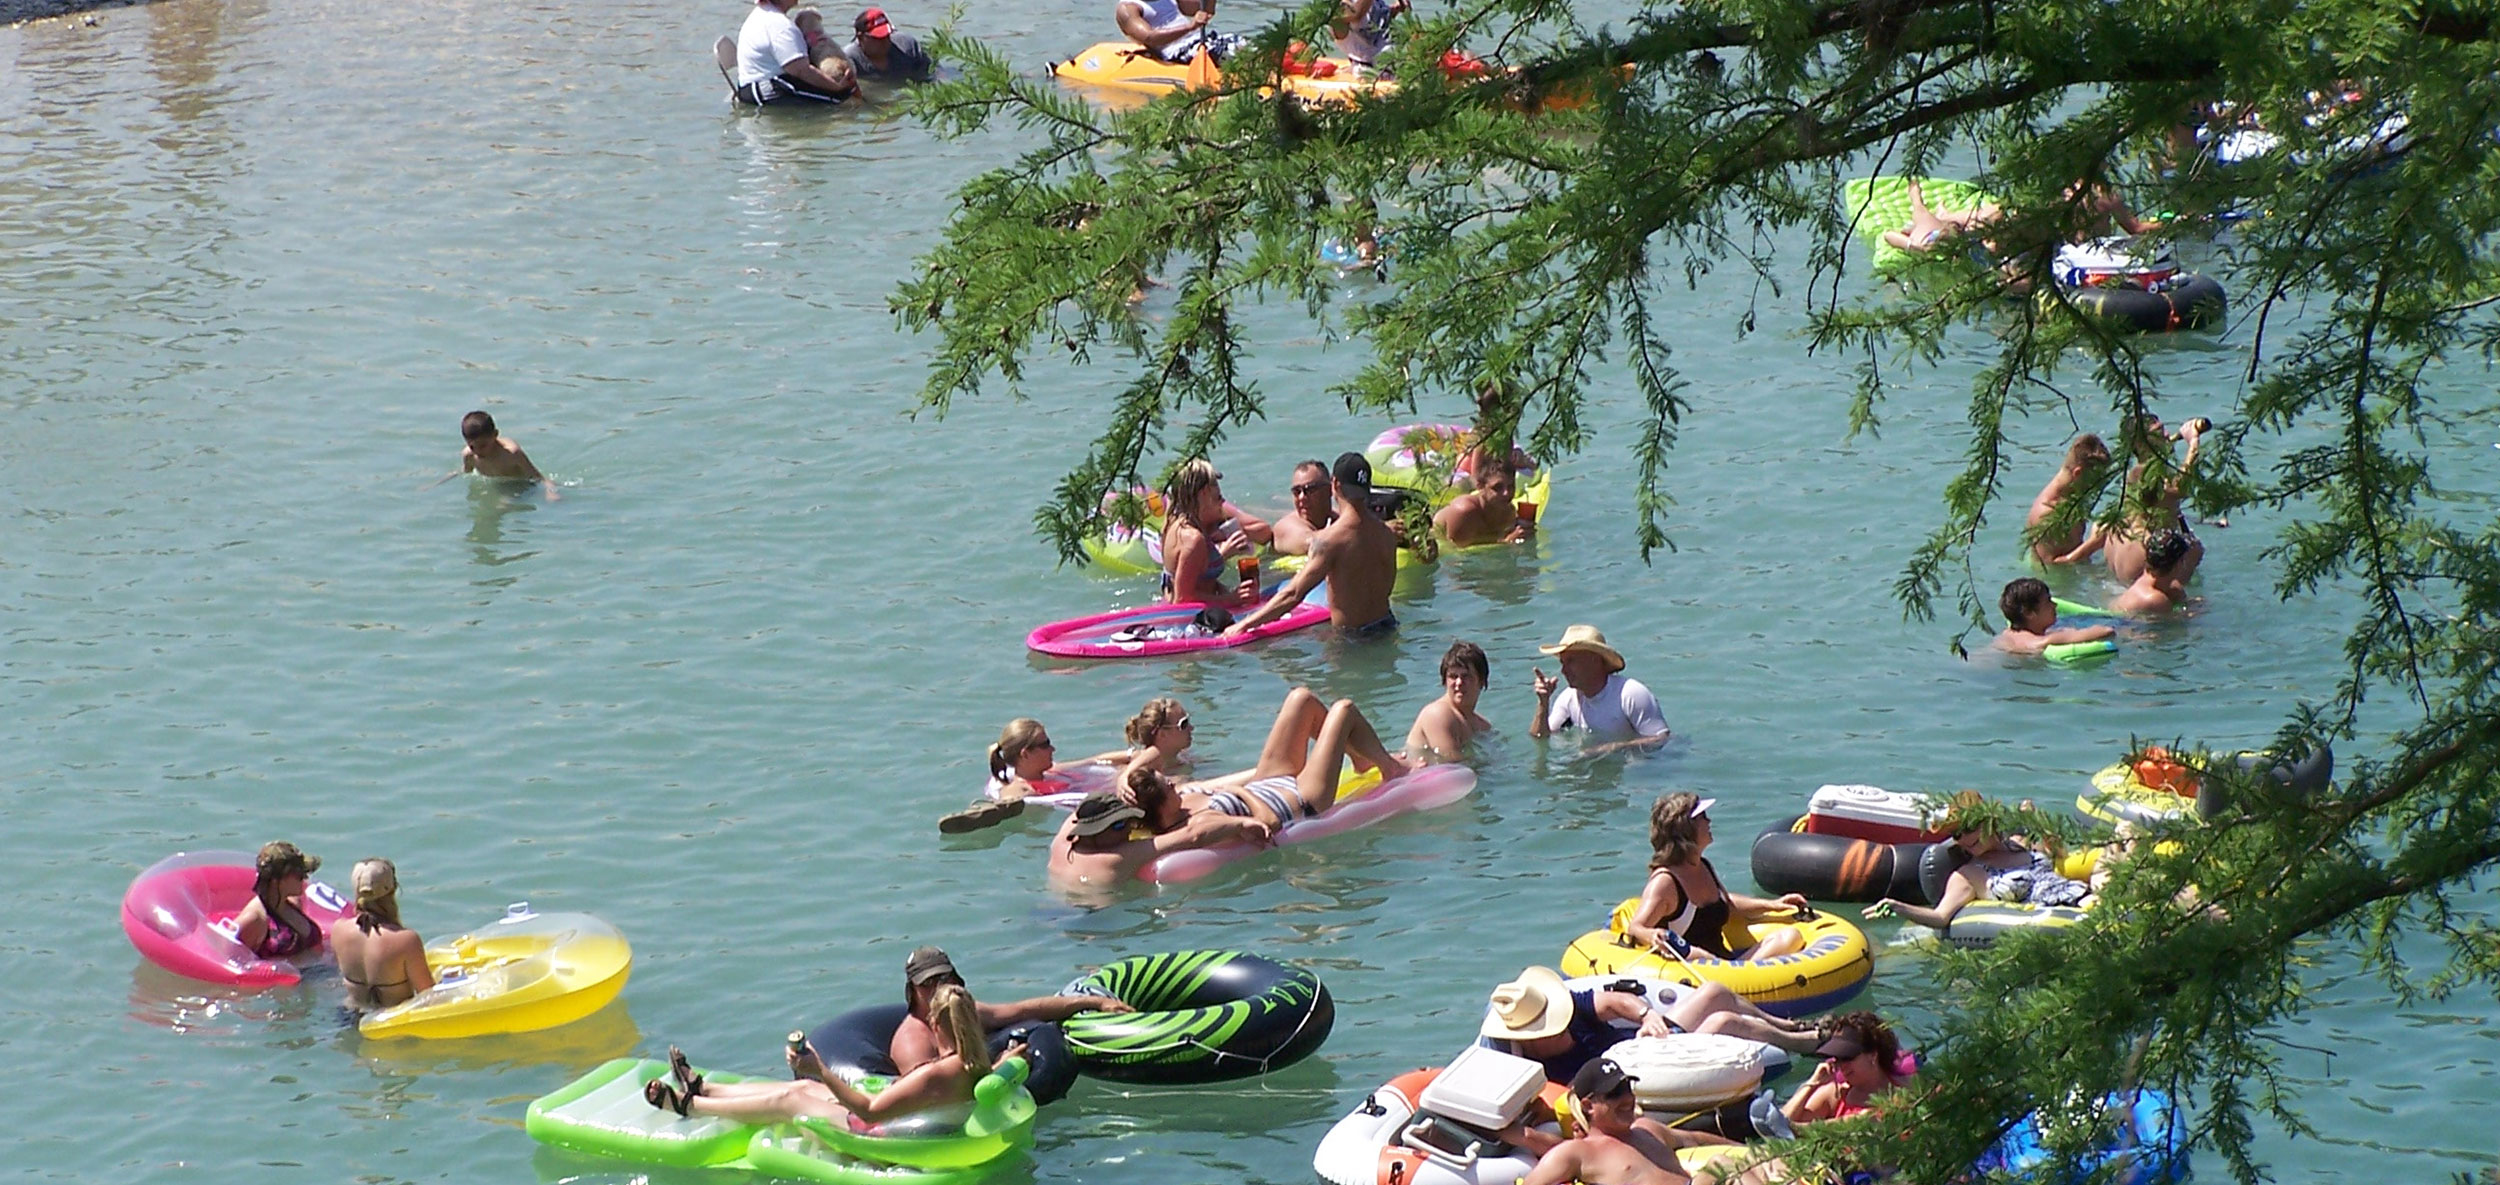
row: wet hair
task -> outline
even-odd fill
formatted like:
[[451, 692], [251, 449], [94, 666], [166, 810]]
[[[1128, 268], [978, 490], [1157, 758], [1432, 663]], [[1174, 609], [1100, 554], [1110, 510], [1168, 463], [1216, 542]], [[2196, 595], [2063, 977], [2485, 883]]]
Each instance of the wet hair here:
[[1440, 661], [1439, 673], [1443, 680], [1462, 671], [1472, 671], [1480, 683], [1489, 683], [1489, 663], [1482, 649], [1472, 642], [1458, 641], [1450, 646]]
[[930, 995], [928, 1022], [934, 1033], [943, 1034], [969, 1071], [977, 1075], [986, 1075], [992, 1068], [986, 1033], [980, 1022], [976, 1005], [967, 988], [959, 984], [940, 984]]
[[1003, 783], [1011, 776], [1014, 763], [1033, 748], [1036, 742], [1046, 736], [1046, 729], [1040, 721], [1032, 718], [1015, 718], [1003, 729], [998, 741], [987, 749], [991, 777]]
[[1689, 862], [1699, 854], [1701, 848], [1698, 826], [1699, 796], [1689, 792], [1673, 792], [1661, 796], [1654, 804], [1650, 813], [1650, 837], [1653, 853], [1649, 866], [1654, 870]]
[[471, 412], [463, 417], [461, 425], [461, 434], [464, 440], [475, 440], [496, 435], [497, 427], [491, 415], [481, 410]]
[[1496, 474], [1516, 480], [1516, 469], [1506, 448], [1483, 451], [1473, 465], [1473, 477], [1478, 488], [1482, 488], [1489, 478]]
[[2185, 559], [2191, 548], [2189, 537], [2183, 532], [2176, 529], [2166, 528], [2152, 534], [2145, 544], [2145, 562], [2148, 570], [2166, 575]]
[[2065, 452], [2065, 465], [2079, 469], [2085, 469], [2109, 462], [2110, 454], [2107, 444], [2097, 434], [2087, 433], [2076, 438]]
[[359, 930], [369, 934], [384, 924], [394, 927], [402, 926], [396, 895], [398, 885], [394, 864], [386, 858], [367, 858], [358, 862], [351, 872], [351, 884], [357, 910], [356, 924]]
[[1151, 745], [1157, 733], [1188, 714], [1179, 700], [1169, 697], [1158, 697], [1147, 702], [1127, 723], [1124, 730], [1125, 737], [1132, 746], [1141, 748]]
[[1174, 472], [1166, 487], [1167, 517], [1182, 518], [1202, 527], [1214, 525], [1198, 523], [1193, 512], [1200, 493], [1216, 485], [1220, 475], [1212, 463], [1203, 458], [1195, 458], [1181, 464]]
[[2001, 591], [1999, 607], [2010, 627], [2018, 626], [2021, 621], [2042, 606], [2051, 602], [2051, 591], [2048, 585], [2039, 578], [2025, 576], [2009, 581]]

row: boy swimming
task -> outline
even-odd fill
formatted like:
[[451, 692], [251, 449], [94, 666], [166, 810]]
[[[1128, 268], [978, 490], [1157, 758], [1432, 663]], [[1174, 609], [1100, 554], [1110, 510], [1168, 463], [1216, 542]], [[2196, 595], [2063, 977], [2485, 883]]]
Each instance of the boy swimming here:
[[2001, 593], [2000, 608], [2009, 625], [1994, 641], [1995, 647], [2015, 654], [2035, 656], [2042, 655], [2049, 646], [2098, 641], [2115, 637], [2115, 630], [2107, 625], [2056, 629], [2057, 611], [2049, 587], [2037, 577], [2021, 577], [2007, 583]]
[[481, 410], [468, 413], [462, 420], [461, 433], [465, 442], [459, 471], [446, 477], [468, 472], [487, 477], [534, 481], [541, 485], [548, 501], [560, 500], [555, 484], [542, 473], [516, 443], [498, 435], [496, 424], [489, 414]]

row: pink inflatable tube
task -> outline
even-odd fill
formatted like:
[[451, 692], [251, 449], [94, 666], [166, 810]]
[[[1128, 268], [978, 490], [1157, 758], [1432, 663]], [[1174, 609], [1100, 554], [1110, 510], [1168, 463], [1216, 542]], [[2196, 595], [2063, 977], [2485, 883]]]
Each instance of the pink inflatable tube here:
[[[1341, 802], [1316, 818], [1295, 820], [1278, 829], [1273, 841], [1277, 845], [1293, 845], [1322, 839], [1393, 816], [1443, 807], [1470, 794], [1478, 781], [1472, 769], [1462, 764], [1441, 764], [1415, 770], [1349, 802]], [[1263, 849], [1251, 844], [1231, 844], [1166, 854], [1139, 871], [1140, 879], [1163, 884], [1195, 881]]]
[[1236, 637], [1211, 636], [1120, 640], [1114, 636], [1133, 627], [1174, 627], [1188, 625], [1205, 606], [1195, 603], [1161, 603], [1114, 611], [1047, 624], [1033, 629], [1025, 641], [1030, 650], [1059, 657], [1094, 659], [1135, 658], [1227, 649], [1319, 625], [1329, 619], [1323, 588], [1315, 590], [1284, 616]]
[[[234, 917], [251, 898], [255, 879], [252, 856], [241, 852], [179, 852], [137, 875], [122, 902], [122, 924], [129, 939], [146, 960], [182, 975], [213, 983], [258, 987], [296, 984], [302, 978], [296, 962], [261, 958], [234, 938]], [[356, 913], [352, 904], [327, 883], [309, 882], [302, 897], [303, 913], [325, 933], [332, 922]], [[312, 957], [327, 958], [326, 942]]]

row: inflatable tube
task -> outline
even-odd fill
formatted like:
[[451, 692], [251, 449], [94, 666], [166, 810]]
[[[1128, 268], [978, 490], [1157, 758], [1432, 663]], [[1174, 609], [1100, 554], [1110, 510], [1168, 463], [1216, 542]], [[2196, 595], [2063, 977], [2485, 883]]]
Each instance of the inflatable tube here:
[[[849, 1010], [808, 1031], [807, 1040], [827, 1068], [848, 1079], [891, 1078], [899, 1072], [890, 1057], [892, 1038], [908, 1012], [904, 1004], [884, 1004]], [[1029, 1046], [1024, 1057], [1029, 1069], [1022, 1083], [1038, 1104], [1046, 1105], [1064, 1097], [1078, 1073], [1058, 1023], [1035, 1022], [1002, 1028], [989, 1035], [989, 1047], [994, 1058], [1019, 1039]]]
[[1862, 991], [1872, 974], [1872, 951], [1863, 933], [1848, 921], [1831, 913], [1814, 913], [1788, 920], [1751, 925], [1731, 920], [1728, 937], [1732, 946], [1752, 946], [1772, 926], [1790, 926], [1802, 931], [1807, 943], [1798, 952], [1768, 960], [1728, 961], [1697, 949], [1683, 957], [1654, 953], [1634, 944], [1621, 931], [1622, 920], [1639, 902], [1631, 897], [1616, 908], [1607, 929], [1590, 931], [1569, 943], [1558, 965], [1565, 976], [1607, 975], [1629, 970], [1679, 983], [1718, 982], [1775, 1016], [1794, 1017], [1830, 1010]]
[[1934, 902], [1922, 892], [1918, 864], [1931, 843], [1888, 844], [1838, 835], [1815, 834], [1805, 829], [1806, 816], [1798, 816], [1762, 832], [1753, 843], [1751, 858], [1753, 879], [1769, 894], [1798, 893], [1817, 900], [1869, 902], [1888, 897], [1923, 904]]
[[[2125, 623], [2126, 619], [2103, 608], [2052, 597], [2052, 602], [2059, 615], [2055, 628], [2077, 628], [2099, 625], [2117, 626]], [[2115, 654], [2118, 648], [2114, 638], [2091, 642], [2055, 644], [2044, 648], [2042, 656], [2046, 661], [2070, 665]]]
[[2073, 1166], [2074, 1176], [2048, 1176], [2050, 1157], [2035, 1115], [2025, 1117], [1982, 1156], [1975, 1166], [1977, 1173], [2038, 1182], [2090, 1179], [2120, 1185], [2156, 1185], [2186, 1178], [2190, 1159], [2184, 1145], [2186, 1125], [2167, 1094], [2149, 1088], [2131, 1094], [2113, 1093], [2101, 1102], [2103, 1117], [2110, 1134], [2097, 1151]]
[[[1290, 820], [1273, 833], [1269, 846], [1294, 846], [1329, 837], [1395, 816], [1440, 808], [1471, 794], [1478, 780], [1470, 767], [1453, 763], [1420, 767], [1358, 795], [1342, 791], [1337, 801], [1318, 817]], [[1259, 845], [1237, 843], [1170, 853], [1160, 857], [1139, 870], [1139, 879], [1165, 884], [1191, 882], [1266, 849]]]
[[2219, 324], [2227, 312], [2227, 296], [2217, 281], [2199, 273], [2180, 273], [2155, 290], [2122, 285], [2063, 289], [2066, 299], [2083, 312], [2140, 332], [2152, 333], [2199, 329]]
[[254, 856], [238, 851], [179, 852], [145, 869], [131, 883], [122, 899], [121, 918], [126, 937], [146, 960], [177, 974], [207, 982], [257, 988], [299, 983], [303, 966], [329, 958], [326, 936], [330, 923], [356, 913], [352, 903], [327, 883], [308, 881], [302, 896], [302, 912], [325, 935], [322, 945], [286, 961], [263, 958], [235, 939], [234, 917], [252, 898], [255, 881]]
[[[1372, 464], [1375, 489], [1404, 489], [1428, 495], [1428, 504], [1437, 511], [1461, 490], [1454, 487], [1454, 468], [1473, 429], [1466, 425], [1447, 423], [1414, 423], [1387, 428], [1364, 447], [1364, 455]], [[1541, 464], [1518, 476], [1514, 501], [1538, 505], [1541, 513], [1551, 505], [1551, 465]]]
[[[2225, 788], [2218, 780], [2196, 777], [2192, 769], [2182, 781], [2168, 786], [2148, 785], [2135, 766], [2121, 760], [2094, 773], [2090, 788], [2077, 798], [2077, 808], [2085, 815], [2108, 823], [2147, 826], [2180, 818], [2193, 811], [2198, 818], [2210, 818], [2222, 810]], [[2269, 751], [2243, 751], [2230, 758], [2241, 773], [2263, 772], [2297, 796], [2312, 797], [2331, 789], [2334, 763], [2331, 747], [2319, 744], [2291, 760]]]
[[[1912, 177], [1880, 176], [1850, 180], [1843, 186], [1842, 213], [1853, 233], [1869, 250], [1872, 269], [1879, 275], [1896, 274], [1921, 257], [1919, 253], [1904, 251], [1883, 242], [1883, 233], [1908, 227], [1912, 217], [1908, 189]], [[1974, 211], [1995, 198], [1967, 182], [1940, 178], [1919, 178], [1923, 197], [1930, 209], [1946, 212]]]
[[[549, 1146], [643, 1163], [681, 1167], [728, 1165], [745, 1156], [756, 1126], [716, 1117], [684, 1118], [653, 1108], [642, 1096], [645, 1083], [670, 1075], [668, 1063], [655, 1059], [620, 1058], [609, 1061], [528, 1105], [524, 1129], [533, 1140]], [[726, 1083], [749, 1081], [749, 1076], [700, 1069], [705, 1078]]]
[[1136, 1008], [1135, 1013], [1083, 1013], [1061, 1023], [1069, 1052], [1082, 1073], [1131, 1083], [1186, 1084], [1235, 1080], [1290, 1066], [1320, 1047], [1333, 1027], [1334, 1001], [1316, 974], [1241, 952], [1201, 950], [1139, 956], [1119, 960], [1071, 983], [1061, 994], [1106, 995]]
[[[1964, 904], [1939, 934], [1939, 939], [1949, 945], [1970, 948], [1988, 947], [2009, 931], [2037, 927], [2060, 928], [2078, 923], [2085, 915], [2085, 910], [2063, 907], [2048, 907], [1979, 899]], [[1952, 873], [1971, 860], [1970, 856], [1953, 843], [1933, 843], [1919, 862], [1921, 904], [1939, 902]], [[2069, 853], [2058, 862], [2058, 873], [2080, 881], [2090, 878], [2096, 852]]]
[[1314, 627], [1330, 620], [1324, 583], [1285, 615], [1238, 636], [1211, 635], [1122, 641], [1115, 636], [1129, 629], [1187, 626], [1206, 605], [1194, 603], [1158, 603], [1044, 624], [1030, 631], [1025, 642], [1030, 650], [1058, 657], [1084, 659], [1117, 659], [1151, 657], [1229, 649]]
[[1773, 1060], [1765, 1056], [1770, 1047], [1760, 1042], [1718, 1034], [1684, 1033], [1662, 1038], [1635, 1037], [1616, 1044], [1607, 1055], [1638, 1080], [1634, 1088], [1642, 1110], [1677, 1114], [1711, 1110], [1731, 1101], [1751, 1098], [1768, 1075]]
[[535, 914], [524, 904], [514, 905], [503, 918], [485, 927], [427, 947], [425, 955], [437, 978], [436, 986], [399, 1005], [366, 1014], [358, 1026], [365, 1037], [456, 1038], [536, 1031], [570, 1023], [596, 1012], [619, 995], [631, 971], [631, 948], [622, 934], [604, 921], [583, 913]]

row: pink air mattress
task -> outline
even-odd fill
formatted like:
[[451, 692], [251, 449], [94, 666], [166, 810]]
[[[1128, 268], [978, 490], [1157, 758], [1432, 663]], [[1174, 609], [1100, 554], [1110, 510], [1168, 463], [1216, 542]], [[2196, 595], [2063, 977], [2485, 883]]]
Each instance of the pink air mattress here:
[[1030, 650], [1065, 658], [1110, 659], [1150, 657], [1227, 649], [1317, 626], [1329, 619], [1323, 588], [1316, 589], [1288, 614], [1235, 638], [1220, 636], [1142, 638], [1135, 636], [1146, 630], [1187, 626], [1205, 606], [1193, 603], [1161, 603], [1051, 623], [1035, 628], [1025, 640]]
[[[1275, 845], [1294, 845], [1325, 838], [1393, 816], [1445, 806], [1470, 794], [1478, 781], [1472, 769], [1460, 764], [1441, 764], [1414, 770], [1350, 801], [1342, 801], [1316, 818], [1292, 820], [1275, 833]], [[1139, 871], [1139, 878], [1158, 883], [1178, 883], [1199, 879], [1263, 849], [1251, 844], [1233, 844], [1166, 854]]]

